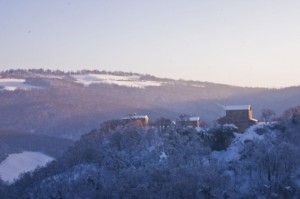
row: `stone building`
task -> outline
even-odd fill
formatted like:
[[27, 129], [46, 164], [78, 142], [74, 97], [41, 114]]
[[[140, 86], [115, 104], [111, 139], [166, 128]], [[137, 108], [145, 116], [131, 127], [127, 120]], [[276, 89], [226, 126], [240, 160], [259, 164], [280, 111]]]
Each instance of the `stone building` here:
[[225, 106], [224, 109], [226, 113], [227, 114], [223, 117], [217, 120], [219, 124], [233, 124], [238, 127], [238, 128], [240, 131], [244, 131], [252, 125], [257, 123], [259, 121], [257, 120], [252, 118], [252, 109], [250, 105], [235, 105], [231, 106]]
[[122, 117], [122, 121], [124, 121], [126, 123], [138, 123], [142, 125], [143, 126], [147, 126], [149, 122], [149, 117], [146, 115], [141, 115], [133, 114], [128, 116], [127, 116], [123, 118]]
[[177, 119], [177, 124], [181, 126], [185, 126], [188, 127], [186, 126], [193, 127], [199, 127], [200, 125], [200, 118], [198, 116], [194, 116], [180, 115], [178, 121]]

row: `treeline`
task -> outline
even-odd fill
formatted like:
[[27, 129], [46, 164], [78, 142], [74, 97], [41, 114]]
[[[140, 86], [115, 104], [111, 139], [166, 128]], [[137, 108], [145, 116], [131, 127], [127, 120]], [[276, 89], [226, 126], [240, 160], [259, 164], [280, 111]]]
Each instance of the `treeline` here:
[[[148, 74], [142, 74], [130, 72], [116, 71], [96, 70], [98, 69], [92, 70], [88, 70], [86, 69], [73, 71], [55, 70], [45, 69], [41, 68], [39, 69], [11, 69], [3, 71], [0, 71], [0, 75], [4, 77], [11, 76], [20, 76], [36, 74], [37, 75], [52, 75], [61, 76], [76, 75], [97, 74], [109, 75], [122, 76], [140, 76], [140, 80], [145, 81], [151, 81], [170, 82], [174, 82], [174, 80], [169, 78], [161, 78]], [[200, 83], [197, 81], [187, 81], [181, 80], [182, 82], [193, 83]]]
[[141, 80], [160, 81], [172, 81], [171, 79], [165, 78], [160, 78], [147, 74], [142, 74], [130, 72], [115, 71], [97, 70], [98, 69], [92, 70], [86, 70], [88, 69], [72, 71], [57, 70], [53, 70], [40, 68], [41, 69], [12, 69], [1, 71], [0, 70], [0, 75], [4, 76], [8, 76], [29, 75], [35, 74], [40, 75], [55, 75], [60, 76], [71, 75], [75, 75], [96, 74], [114, 75], [119, 76], [140, 76]]

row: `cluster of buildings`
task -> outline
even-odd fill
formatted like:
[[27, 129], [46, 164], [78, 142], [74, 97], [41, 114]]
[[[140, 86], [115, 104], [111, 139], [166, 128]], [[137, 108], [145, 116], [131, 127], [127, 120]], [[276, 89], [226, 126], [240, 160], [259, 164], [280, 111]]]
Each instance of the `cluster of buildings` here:
[[[233, 124], [242, 132], [244, 131], [252, 125], [258, 123], [258, 120], [252, 118], [252, 109], [250, 105], [233, 105], [231, 106], [224, 106], [225, 114], [225, 116], [218, 119], [217, 122], [222, 125], [227, 124]], [[176, 120], [176, 125], [184, 126], [199, 127], [200, 125], [200, 119], [198, 116], [194, 116], [180, 115], [177, 121]], [[149, 124], [149, 117], [146, 115], [142, 115], [132, 114], [121, 119], [126, 123], [131, 122], [138, 122], [142, 125], [145, 126]]]

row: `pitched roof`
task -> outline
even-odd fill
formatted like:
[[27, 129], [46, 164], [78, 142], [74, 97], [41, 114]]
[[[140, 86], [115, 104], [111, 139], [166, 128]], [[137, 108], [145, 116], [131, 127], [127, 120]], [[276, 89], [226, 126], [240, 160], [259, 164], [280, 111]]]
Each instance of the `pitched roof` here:
[[131, 115], [129, 116], [123, 117], [122, 120], [137, 119], [146, 119], [147, 121], [148, 117], [147, 115]]
[[227, 106], [224, 106], [225, 111], [232, 110], [250, 110], [251, 108], [251, 106], [249, 105], [231, 105]]
[[181, 117], [180, 121], [199, 121], [200, 119], [200, 117], [196, 116], [186, 116], [182, 118]]

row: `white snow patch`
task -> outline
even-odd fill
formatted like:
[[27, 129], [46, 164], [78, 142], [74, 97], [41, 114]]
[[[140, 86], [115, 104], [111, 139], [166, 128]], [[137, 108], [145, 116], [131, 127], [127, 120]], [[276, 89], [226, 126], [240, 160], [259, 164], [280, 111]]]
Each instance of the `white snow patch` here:
[[205, 85], [193, 84], [191, 86], [199, 88], [205, 88], [206, 86]]
[[200, 127], [197, 127], [195, 128], [197, 132], [204, 132], [205, 131], [204, 128]]
[[41, 87], [39, 87], [31, 85], [24, 83], [27, 81], [24, 79], [0, 79], [0, 87], [3, 87], [2, 91], [3, 90], [10, 91], [14, 91], [18, 89], [25, 90], [37, 89]]
[[205, 166], [209, 166], [210, 164], [209, 159], [207, 157], [203, 157], [201, 160], [202, 164]]
[[165, 152], [162, 152], [160, 156], [160, 159], [167, 159], [167, 156]]
[[260, 135], [256, 133], [256, 129], [260, 128], [262, 126], [260, 125], [253, 125], [245, 131], [245, 132], [241, 134], [239, 133], [234, 133], [235, 137], [230, 145], [227, 149], [226, 151], [213, 151], [212, 153], [212, 157], [222, 161], [227, 161], [227, 162], [235, 160], [239, 160], [240, 156], [240, 152], [243, 148], [245, 143], [245, 141], [251, 141], [260, 140], [264, 139], [264, 135]]
[[0, 163], [0, 178], [4, 181], [10, 184], [12, 183], [19, 178], [19, 175], [26, 172], [33, 171], [38, 167], [41, 167], [46, 165], [46, 164], [54, 159], [51, 157], [39, 152], [35, 152], [25, 151], [24, 152], [17, 154], [10, 154], [5, 160]]
[[65, 77], [66, 76], [58, 75], [54, 75], [44, 74], [46, 75], [42, 74], [39, 74], [35, 76], [42, 78], [55, 79], [64, 79]]
[[88, 74], [86, 75], [73, 75], [73, 76], [76, 80], [77, 83], [80, 83], [86, 86], [88, 86], [92, 84], [97, 84], [102, 83], [107, 84], [111, 84], [128, 87], [143, 88], [150, 86], [161, 86], [163, 82], [148, 81], [140, 80], [140, 76], [120, 76], [101, 74]]
[[167, 160], [168, 157], [167, 156], [165, 152], [161, 152], [159, 162], [163, 162]]
[[264, 136], [262, 135], [257, 134], [256, 131], [259, 128], [261, 128], [261, 125], [254, 125], [252, 126], [246, 130], [243, 134], [236, 134], [236, 135], [240, 142], [244, 143], [247, 139], [249, 141], [260, 140], [264, 139]]
[[227, 147], [229, 148], [225, 151], [213, 151], [211, 155], [212, 155], [212, 157], [222, 161], [230, 162], [229, 161], [237, 160], [240, 158], [239, 149], [239, 148], [240, 147], [232, 145], [234, 146]]

